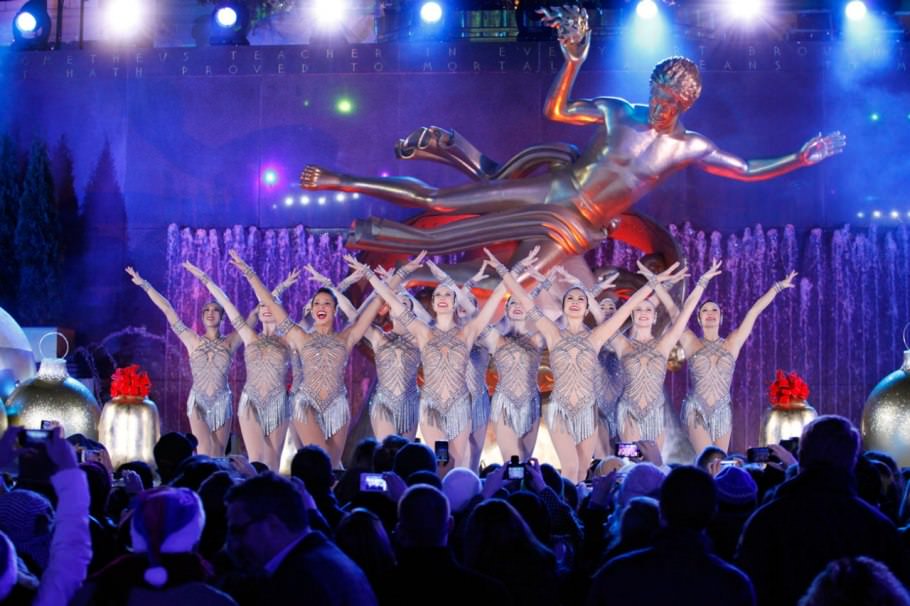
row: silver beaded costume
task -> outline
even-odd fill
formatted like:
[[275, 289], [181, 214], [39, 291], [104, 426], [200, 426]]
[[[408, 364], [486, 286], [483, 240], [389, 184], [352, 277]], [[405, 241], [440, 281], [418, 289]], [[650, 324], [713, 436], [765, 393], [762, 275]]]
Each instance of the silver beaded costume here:
[[490, 417], [491, 402], [486, 380], [486, 375], [490, 360], [490, 352], [481, 342], [488, 333], [490, 327], [485, 327], [478, 336], [470, 352], [470, 361], [467, 371], [466, 379], [468, 389], [471, 395], [472, 423], [471, 432], [475, 431], [488, 425]]
[[323, 334], [312, 331], [299, 352], [303, 368], [303, 381], [294, 396], [292, 404], [293, 419], [307, 423], [307, 409], [311, 409], [324, 437], [328, 439], [345, 426], [350, 421], [350, 408], [348, 401], [344, 373], [347, 360], [347, 350], [345, 342], [336, 334]]
[[[226, 337], [222, 336], [214, 340], [202, 336], [200, 344], [188, 355], [193, 382], [187, 401], [187, 416], [198, 414], [213, 433], [225, 425], [232, 417], [232, 396], [228, 380], [228, 374], [230, 369], [232, 353], [225, 343]], [[178, 336], [188, 329], [180, 320], [171, 325], [173, 330]]]
[[501, 420], [520, 437], [526, 435], [540, 418], [541, 406], [537, 381], [542, 352], [540, 347], [530, 335], [503, 335], [493, 356], [499, 379], [491, 403], [491, 418], [497, 422]]
[[243, 415], [248, 407], [252, 407], [264, 435], [269, 435], [280, 425], [290, 419], [286, 387], [286, 381], [290, 356], [288, 348], [279, 336], [259, 334], [254, 342], [245, 346], [244, 357], [246, 368], [246, 380], [240, 400], [239, 414]]
[[663, 386], [667, 370], [666, 358], [654, 348], [655, 339], [644, 342], [633, 339], [627, 339], [629, 350], [620, 359], [626, 379], [622, 395], [616, 407], [616, 425], [621, 431], [629, 421], [638, 426], [641, 440], [655, 440], [662, 434], [664, 427], [664, 410], [666, 403]]
[[370, 402], [370, 418], [381, 418], [393, 424], [397, 433], [401, 435], [407, 435], [415, 430], [419, 421], [420, 395], [416, 380], [420, 361], [420, 352], [415, 337], [409, 333], [382, 332], [382, 342], [375, 347], [375, 365], [377, 376], [377, 385]]
[[719, 339], [714, 341], [702, 340], [703, 347], [691, 356], [688, 365], [692, 383], [691, 388], [684, 401], [681, 414], [684, 423], [689, 427], [701, 426], [705, 428], [713, 443], [732, 431], [732, 410], [730, 389], [736, 361], [733, 355], [723, 347], [724, 339]]
[[589, 341], [590, 331], [585, 328], [581, 332], [573, 333], [563, 330], [560, 335], [560, 340], [550, 351], [550, 364], [554, 379], [554, 386], [550, 399], [548, 424], [551, 428], [555, 427], [556, 416], [562, 417], [568, 432], [573, 436], [576, 444], [590, 437], [596, 430], [596, 407], [595, 390], [597, 386], [598, 366], [597, 353]]

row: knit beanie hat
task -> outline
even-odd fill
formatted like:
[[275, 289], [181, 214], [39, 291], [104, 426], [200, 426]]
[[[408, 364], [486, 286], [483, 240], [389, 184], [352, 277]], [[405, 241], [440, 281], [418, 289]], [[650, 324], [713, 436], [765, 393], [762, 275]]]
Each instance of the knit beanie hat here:
[[[4, 532], [16, 548], [18, 554], [30, 558], [41, 570], [32, 571], [39, 575], [47, 566], [55, 516], [53, 508], [49, 500], [36, 492], [22, 489], [16, 489], [0, 495], [0, 531]], [[42, 517], [46, 519], [46, 523], [38, 520]], [[37, 532], [40, 527], [44, 528], [43, 532]]]
[[165, 487], [144, 492], [139, 498], [132, 518], [131, 533], [133, 552], [146, 553], [150, 564], [144, 575], [145, 582], [155, 587], [162, 587], [167, 583], [168, 577], [167, 571], [161, 564], [161, 553], [191, 553], [200, 540], [205, 523], [205, 516], [201, 501], [197, 494], [190, 489]]
[[466, 468], [454, 468], [446, 474], [442, 482], [442, 489], [449, 501], [452, 512], [457, 512], [463, 509], [471, 499], [480, 493], [482, 487], [480, 478], [472, 471]]
[[665, 474], [656, 466], [650, 463], [637, 463], [629, 470], [619, 490], [618, 499], [620, 507], [624, 507], [631, 498], [643, 496], [658, 498], [661, 486], [665, 478]]
[[715, 477], [719, 502], [734, 505], [743, 505], [756, 502], [758, 491], [757, 485], [748, 472], [735, 466], [723, 467]]

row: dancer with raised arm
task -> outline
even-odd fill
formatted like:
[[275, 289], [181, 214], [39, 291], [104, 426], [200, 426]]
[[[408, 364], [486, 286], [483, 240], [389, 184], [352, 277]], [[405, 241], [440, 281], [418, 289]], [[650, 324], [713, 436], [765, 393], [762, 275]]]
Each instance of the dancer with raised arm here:
[[[493, 267], [499, 272], [513, 296], [529, 311], [525, 320], [534, 324], [547, 343], [554, 380], [554, 387], [550, 397], [548, 426], [560, 461], [562, 475], [576, 482], [582, 481], [595, 446], [597, 423], [597, 405], [598, 370], [597, 352], [619, 329], [635, 307], [653, 291], [648, 283], [640, 289], [607, 321], [590, 330], [583, 323], [588, 310], [588, 294], [580, 288], [572, 288], [565, 293], [563, 301], [564, 329], [542, 314], [528, 294], [492, 253], [487, 250], [487, 254]], [[657, 281], [669, 280], [678, 264], [674, 264], [670, 269], [656, 277]], [[531, 265], [537, 260], [535, 255], [525, 260]]]
[[[721, 273], [719, 261], [714, 261], [711, 266], [699, 279], [684, 303], [683, 309], [664, 334], [657, 338], [651, 333], [656, 320], [655, 304], [650, 300], [643, 300], [637, 304], [632, 312], [632, 324], [630, 338], [618, 334], [610, 343], [621, 360], [626, 381], [621, 398], [616, 407], [616, 424], [621, 440], [625, 442], [644, 440], [655, 441], [659, 447], [663, 447], [666, 399], [664, 393], [664, 383], [669, 355], [685, 330], [687, 323], [710, 280]], [[649, 279], [652, 288], [667, 280], [661, 280], [639, 262], [639, 268]]]
[[[198, 441], [197, 451], [201, 454], [214, 457], [224, 456], [233, 418], [232, 396], [228, 379], [232, 357], [242, 341], [238, 332], [234, 331], [227, 334], [221, 334], [220, 326], [224, 316], [224, 308], [213, 299], [202, 306], [202, 321], [205, 331], [202, 336], [189, 329], [180, 319], [170, 302], [131, 266], [125, 269], [134, 283], [142, 288], [151, 300], [164, 314], [170, 327], [186, 348], [188, 354], [193, 383], [187, 400], [187, 414], [191, 430]], [[273, 292], [277, 296], [296, 282], [300, 271], [294, 270]], [[258, 310], [254, 309], [247, 318], [248, 325], [254, 321]]]
[[457, 466], [467, 466], [469, 462], [468, 438], [472, 427], [471, 399], [466, 376], [468, 370], [470, 350], [475, 340], [489, 323], [505, 292], [505, 287], [499, 285], [475, 317], [461, 327], [455, 322], [456, 290], [441, 283], [433, 292], [432, 309], [436, 316], [435, 324], [431, 325], [418, 319], [397, 297], [395, 291], [382, 281], [370, 268], [351, 256], [345, 256], [346, 260], [353, 270], [363, 271], [376, 291], [390, 307], [393, 315], [415, 336], [420, 350], [424, 376], [424, 382], [420, 397], [421, 407], [420, 431], [429, 445], [439, 441], [448, 441], [450, 454]]
[[[246, 368], [246, 380], [238, 408], [238, 417], [242, 435], [250, 461], [260, 461], [277, 472], [281, 449], [287, 430], [289, 417], [286, 383], [290, 357], [287, 345], [276, 333], [277, 327], [275, 316], [267, 305], [260, 304], [258, 308], [259, 319], [262, 324], [262, 332], [258, 334], [243, 319], [235, 306], [220, 287], [214, 283], [204, 271], [186, 260], [182, 266], [199, 279], [225, 311], [232, 325], [245, 344], [244, 357]], [[272, 294], [265, 290], [266, 297], [271, 298]]]
[[[719, 337], [719, 330], [723, 320], [722, 311], [716, 302], [707, 299], [699, 308], [697, 319], [704, 335], [700, 339], [693, 331], [686, 329], [681, 337], [680, 342], [685, 351], [690, 375], [690, 387], [682, 408], [681, 417], [696, 453], [703, 451], [705, 447], [713, 445], [727, 451], [732, 430], [732, 411], [731, 388], [733, 374], [740, 351], [750, 335], [759, 316], [775, 299], [782, 291], [794, 287], [795, 272], [790, 272], [784, 279], [777, 282], [755, 302], [745, 315], [741, 324], [724, 338]], [[673, 317], [678, 313], [675, 303], [664, 288], [658, 287], [655, 291], [663, 304]]]
[[237, 251], [229, 252], [232, 262], [248, 280], [254, 291], [278, 322], [277, 334], [285, 338], [289, 345], [300, 354], [303, 371], [303, 380], [292, 403], [292, 416], [293, 428], [302, 445], [315, 444], [326, 450], [335, 469], [339, 470], [351, 414], [344, 375], [349, 354], [354, 346], [363, 337], [380, 305], [369, 306], [350, 325], [340, 332], [335, 332], [334, 321], [338, 304], [334, 293], [328, 288], [320, 288], [311, 300], [312, 330], [307, 332], [294, 322], [280, 303], [271, 298], [265, 286], [252, 268], [242, 259]]

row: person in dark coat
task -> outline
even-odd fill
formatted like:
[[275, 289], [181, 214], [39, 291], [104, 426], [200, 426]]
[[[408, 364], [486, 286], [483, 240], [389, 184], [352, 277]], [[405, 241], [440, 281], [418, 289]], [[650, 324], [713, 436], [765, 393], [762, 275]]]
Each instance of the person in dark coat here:
[[655, 538], [654, 546], [617, 557], [609, 561], [595, 574], [587, 602], [589, 606], [635, 604], [661, 604], [715, 606], [752, 606], [755, 602], [752, 585], [744, 573], [711, 553], [704, 532], [716, 511], [716, 489], [714, 481], [708, 473], [695, 467], [680, 467], [673, 470], [664, 481], [660, 493], [660, 513], [663, 526]]
[[899, 579], [907, 581], [897, 529], [883, 514], [857, 497], [853, 470], [857, 459], [860, 442], [859, 434], [847, 419], [837, 416], [821, 416], [805, 427], [800, 441], [798, 474], [778, 487], [775, 498], [757, 510], [745, 525], [735, 560], [752, 578], [760, 606], [793, 606], [805, 592], [813, 580], [832, 560], [863, 555], [884, 562]]
[[389, 604], [400, 606], [431, 604], [435, 606], [464, 606], [469, 604], [510, 605], [512, 601], [504, 584], [457, 564], [447, 546], [452, 520], [447, 497], [435, 487], [420, 484], [407, 489], [399, 503], [399, 519], [395, 534], [398, 548], [398, 566], [389, 585], [391, 592]]
[[260, 604], [269, 605], [297, 603], [301, 600], [323, 606], [373, 606], [378, 602], [363, 571], [324, 535], [310, 527], [302, 488], [270, 471], [249, 479], [231, 489], [226, 495], [227, 513], [228, 547], [238, 561], [253, 570], [264, 570], [264, 578], [259, 579], [257, 591]]

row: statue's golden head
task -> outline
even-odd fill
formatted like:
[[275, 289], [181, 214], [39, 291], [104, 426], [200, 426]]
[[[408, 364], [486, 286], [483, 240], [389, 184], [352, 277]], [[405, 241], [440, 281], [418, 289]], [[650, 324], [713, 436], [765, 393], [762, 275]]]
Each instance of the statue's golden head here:
[[679, 97], [685, 104], [685, 109], [690, 108], [698, 98], [701, 92], [702, 86], [699, 69], [694, 62], [684, 57], [674, 56], [663, 60], [657, 64], [651, 74], [650, 81], [652, 85], [658, 84], [672, 88], [677, 92]]

